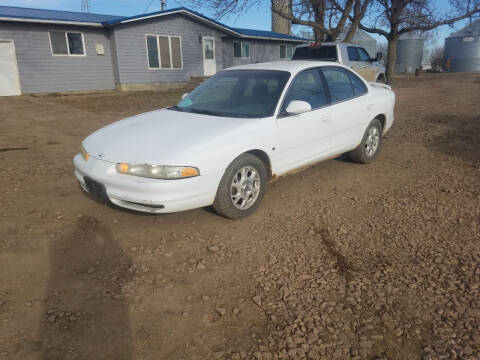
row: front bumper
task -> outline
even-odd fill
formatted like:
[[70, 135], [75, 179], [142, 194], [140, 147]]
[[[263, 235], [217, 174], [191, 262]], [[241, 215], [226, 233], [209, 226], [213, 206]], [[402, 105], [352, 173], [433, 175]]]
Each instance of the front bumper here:
[[167, 213], [188, 210], [213, 204], [217, 189], [222, 176], [223, 172], [212, 173], [191, 178], [175, 180], [166, 180], [137, 177], [118, 173], [115, 169], [116, 164], [91, 157], [87, 161], [79, 154], [74, 157], [75, 175], [83, 189], [88, 192], [88, 188], [85, 182], [85, 176], [105, 186], [106, 197], [115, 205], [133, 210], [152, 213]]

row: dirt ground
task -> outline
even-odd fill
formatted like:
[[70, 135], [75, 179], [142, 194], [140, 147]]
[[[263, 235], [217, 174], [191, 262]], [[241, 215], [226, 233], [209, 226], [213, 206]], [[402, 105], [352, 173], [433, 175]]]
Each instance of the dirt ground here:
[[0, 359], [454, 359], [480, 359], [480, 75], [429, 75], [399, 78], [394, 86], [397, 96], [395, 125], [385, 138], [380, 156], [370, 165], [355, 165], [343, 157], [322, 163], [294, 175], [283, 177], [270, 184], [259, 211], [243, 221], [231, 221], [215, 215], [210, 208], [153, 217], [111, 208], [82, 193], [73, 175], [72, 158], [78, 151], [81, 140], [96, 129], [124, 117], [175, 103], [186, 90], [116, 94], [0, 98]]

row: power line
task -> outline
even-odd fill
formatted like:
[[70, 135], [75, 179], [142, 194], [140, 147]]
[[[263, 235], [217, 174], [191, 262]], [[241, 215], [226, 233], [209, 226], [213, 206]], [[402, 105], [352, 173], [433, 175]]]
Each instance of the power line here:
[[89, 0], [81, 0], [81, 12], [90, 13], [90, 7]]
[[146, 8], [145, 7], [144, 13], [147, 13], [151, 6], [154, 0], [151, 0]]

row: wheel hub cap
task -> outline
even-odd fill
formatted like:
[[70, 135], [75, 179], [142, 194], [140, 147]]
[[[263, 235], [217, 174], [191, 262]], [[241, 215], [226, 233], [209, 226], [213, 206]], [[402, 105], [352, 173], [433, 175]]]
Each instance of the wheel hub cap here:
[[233, 204], [236, 208], [241, 210], [245, 210], [251, 207], [256, 201], [258, 197], [260, 190], [261, 183], [259, 175], [256, 169], [250, 166], [245, 166], [238, 171], [233, 178], [231, 186], [231, 199]]
[[369, 129], [366, 141], [365, 142], [365, 151], [366, 155], [370, 157], [374, 155], [377, 150], [379, 144], [380, 138], [380, 133], [377, 127], [373, 127]]

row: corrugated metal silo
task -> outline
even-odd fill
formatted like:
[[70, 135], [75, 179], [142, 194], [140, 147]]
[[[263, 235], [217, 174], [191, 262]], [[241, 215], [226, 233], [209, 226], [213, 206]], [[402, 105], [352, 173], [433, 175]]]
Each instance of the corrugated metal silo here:
[[453, 72], [480, 72], [480, 19], [471, 23], [459, 31], [452, 34], [445, 39], [445, 46], [443, 64], [444, 69]]
[[412, 34], [407, 34], [399, 39], [397, 45], [397, 56], [395, 66], [395, 73], [414, 73], [416, 69], [422, 68], [422, 63], [424, 44], [424, 39]]

